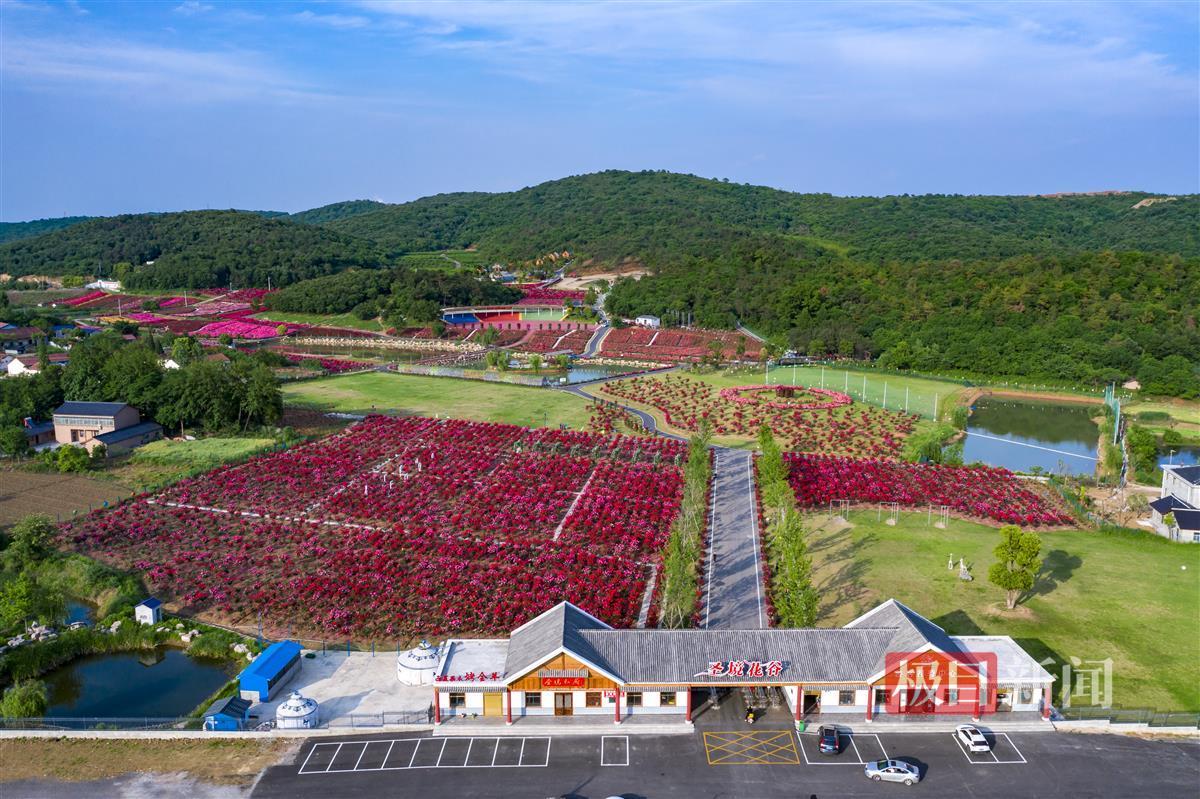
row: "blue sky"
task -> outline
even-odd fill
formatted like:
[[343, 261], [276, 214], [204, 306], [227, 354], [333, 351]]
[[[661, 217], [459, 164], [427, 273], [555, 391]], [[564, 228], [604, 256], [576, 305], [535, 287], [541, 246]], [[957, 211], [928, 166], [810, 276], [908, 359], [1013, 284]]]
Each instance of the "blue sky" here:
[[395, 202], [446, 191], [502, 191], [605, 168], [665, 169], [789, 189], [849, 195], [941, 192], [1019, 194], [1126, 188], [1178, 193], [1200, 191], [1200, 3], [576, 3], [409, 3], [405, 2], [225, 3], [212, 0], [124, 3], [0, 0], [0, 219], [217, 207], [298, 210], [344, 199], [371, 198]]

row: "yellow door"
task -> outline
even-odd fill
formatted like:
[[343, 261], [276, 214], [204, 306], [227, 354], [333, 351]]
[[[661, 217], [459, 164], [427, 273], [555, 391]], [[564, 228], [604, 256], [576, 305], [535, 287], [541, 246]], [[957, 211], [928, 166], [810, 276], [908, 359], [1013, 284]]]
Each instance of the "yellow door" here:
[[503, 714], [503, 695], [499, 693], [484, 693], [483, 697], [484, 711], [484, 716], [499, 716]]

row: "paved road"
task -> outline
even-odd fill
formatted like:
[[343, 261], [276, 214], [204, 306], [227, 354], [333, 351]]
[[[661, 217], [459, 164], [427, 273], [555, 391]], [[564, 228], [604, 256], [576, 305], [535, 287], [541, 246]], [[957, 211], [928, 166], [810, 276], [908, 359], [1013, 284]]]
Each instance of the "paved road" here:
[[[1200, 747], [1193, 742], [1155, 742], [1120, 736], [1059, 733], [1012, 733], [995, 743], [997, 755], [967, 755], [947, 733], [894, 733], [855, 729], [838, 757], [817, 755], [815, 735], [744, 727], [723, 732], [677, 736], [625, 736], [617, 727], [606, 737], [578, 736], [499, 740], [489, 737], [422, 739], [394, 734], [352, 739], [313, 739], [304, 745], [294, 763], [267, 769], [252, 795], [253, 799], [293, 799], [297, 797], [509, 797], [595, 799], [616, 795], [654, 799], [662, 797], [783, 799], [920, 796], [983, 799], [1021, 797], [1194, 797], [1200, 780]], [[865, 780], [862, 763], [885, 755], [918, 765], [924, 780], [913, 788]]]
[[768, 626], [762, 587], [758, 523], [750, 452], [717, 447], [715, 453], [710, 551], [706, 566], [704, 627], [717, 629], [761, 629]]
[[[590, 401], [600, 401], [612, 403], [611, 399], [599, 397], [587, 391], [585, 387], [613, 380], [623, 379], [623, 375], [616, 375], [612, 377], [591, 381], [585, 384], [578, 384], [562, 386], [557, 386], [556, 389], [574, 394]], [[654, 418], [649, 414], [638, 409], [627, 406], [621, 405], [624, 409], [638, 417], [642, 422], [646, 430], [659, 436], [682, 441], [686, 440], [684, 437], [658, 429]]]

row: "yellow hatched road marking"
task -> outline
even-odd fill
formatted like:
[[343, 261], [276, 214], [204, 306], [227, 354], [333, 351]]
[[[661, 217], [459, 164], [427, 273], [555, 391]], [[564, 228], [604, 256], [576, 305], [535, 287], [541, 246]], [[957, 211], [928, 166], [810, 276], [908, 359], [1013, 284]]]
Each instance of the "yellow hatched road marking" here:
[[760, 730], [758, 731], [704, 732], [705, 755], [709, 765], [800, 765], [800, 760], [791, 731]]

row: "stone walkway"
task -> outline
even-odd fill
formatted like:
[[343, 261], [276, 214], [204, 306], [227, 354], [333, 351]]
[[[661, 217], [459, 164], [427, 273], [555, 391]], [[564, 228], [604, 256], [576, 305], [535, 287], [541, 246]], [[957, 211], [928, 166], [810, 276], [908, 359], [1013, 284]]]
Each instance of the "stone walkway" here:
[[706, 578], [702, 624], [705, 628], [722, 629], [765, 629], [768, 625], [763, 590], [754, 480], [751, 464], [752, 452], [717, 447], [715, 451], [712, 508], [710, 518], [711, 543], [705, 569]]

